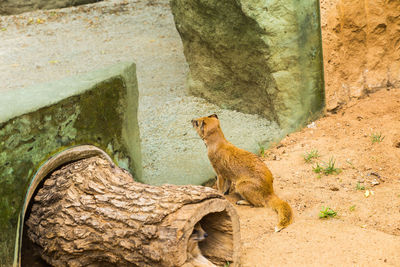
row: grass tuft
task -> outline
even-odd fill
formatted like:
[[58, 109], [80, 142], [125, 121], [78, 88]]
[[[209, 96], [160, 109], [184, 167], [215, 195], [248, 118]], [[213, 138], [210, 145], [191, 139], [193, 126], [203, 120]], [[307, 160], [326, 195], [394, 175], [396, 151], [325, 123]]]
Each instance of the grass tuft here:
[[313, 172], [320, 174], [322, 173], [326, 175], [334, 174], [339, 174], [341, 171], [341, 169], [334, 166], [336, 162], [333, 157], [331, 157], [328, 163], [322, 163], [321, 166], [318, 162], [313, 168]]
[[360, 182], [357, 182], [356, 186], [356, 190], [365, 190], [365, 186], [360, 184]]
[[306, 152], [303, 156], [304, 159], [306, 163], [311, 163], [313, 159], [316, 159], [320, 157], [318, 150], [311, 150], [310, 152]]
[[384, 137], [381, 133], [373, 133], [371, 136], [371, 141], [374, 145], [374, 143], [379, 143], [383, 141]]
[[325, 208], [324, 205], [320, 211], [319, 216], [319, 218], [323, 219], [321, 218], [330, 218], [328, 217], [332, 218], [336, 216], [337, 214], [337, 212], [328, 207]]
[[316, 166], [313, 167], [313, 172], [318, 173], [316, 174], [320, 174], [323, 170], [323, 167], [317, 163]]
[[340, 168], [336, 168], [335, 166], [335, 162], [336, 162], [332, 156], [329, 160], [329, 161], [326, 165], [326, 166], [323, 171], [325, 175], [333, 174], [334, 173], [338, 174], [342, 171], [341, 170]]
[[258, 143], [259, 149], [259, 155], [262, 157], [266, 156], [265, 155], [265, 148], [263, 144], [262, 143]]

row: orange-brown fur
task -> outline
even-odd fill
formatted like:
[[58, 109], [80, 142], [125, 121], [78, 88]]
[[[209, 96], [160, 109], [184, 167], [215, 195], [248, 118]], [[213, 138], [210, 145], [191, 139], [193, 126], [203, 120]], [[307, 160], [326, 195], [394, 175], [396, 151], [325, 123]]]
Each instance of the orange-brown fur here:
[[217, 187], [220, 192], [227, 193], [231, 187], [244, 199], [256, 207], [263, 207], [267, 205], [277, 212], [279, 220], [278, 224], [275, 230], [278, 231], [286, 227], [292, 222], [293, 216], [292, 210], [288, 203], [282, 200], [274, 193], [273, 186], [273, 177], [270, 171], [261, 159], [257, 155], [236, 147], [226, 140], [222, 131], [220, 125], [217, 115], [214, 114], [207, 117], [198, 118], [192, 121], [193, 126], [206, 145], [208, 152], [208, 156], [217, 175]]

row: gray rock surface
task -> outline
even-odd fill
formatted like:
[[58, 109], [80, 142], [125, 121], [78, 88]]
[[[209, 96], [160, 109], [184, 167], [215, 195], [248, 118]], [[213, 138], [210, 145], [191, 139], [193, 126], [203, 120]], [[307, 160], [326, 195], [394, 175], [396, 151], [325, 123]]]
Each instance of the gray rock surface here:
[[80, 5], [98, 2], [103, 0], [28, 0], [30, 1], [24, 0], [0, 0], [0, 15], [4, 15], [17, 14], [30, 11], [33, 11], [37, 9], [48, 9], [61, 8]]
[[226, 137], [237, 146], [256, 152], [259, 142], [267, 143], [280, 137], [282, 133], [277, 124], [257, 115], [250, 115], [221, 108], [198, 97], [190, 96], [184, 88], [188, 69], [183, 52], [182, 43], [174, 24], [173, 17], [167, 0], [148, 1], [144, 0], [107, 0], [96, 4], [49, 11], [37, 11], [14, 16], [0, 16], [0, 92], [14, 89], [82, 73], [121, 61], [132, 61], [136, 63], [139, 92], [139, 106], [138, 117], [140, 130], [143, 165], [143, 182], [154, 184], [170, 183], [179, 184], [200, 184], [213, 177], [214, 173], [207, 158], [204, 144], [192, 128], [190, 119], [214, 113], [219, 115]]
[[289, 131], [296, 129], [309, 119], [320, 114], [324, 105], [324, 95], [321, 38], [319, 16], [319, 0], [290, 1], [286, 0], [265, 1], [261, 0], [170, 0], [171, 7], [176, 25], [183, 42], [185, 55], [190, 68], [190, 73], [188, 79], [190, 92], [220, 106], [262, 116], [276, 122], [283, 128]]

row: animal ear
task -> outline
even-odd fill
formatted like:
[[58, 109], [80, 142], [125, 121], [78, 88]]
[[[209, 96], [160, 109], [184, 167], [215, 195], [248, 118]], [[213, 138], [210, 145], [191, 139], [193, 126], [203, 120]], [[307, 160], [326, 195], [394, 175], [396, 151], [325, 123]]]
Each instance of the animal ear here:
[[204, 135], [204, 127], [205, 123], [203, 120], [199, 122], [201, 123], [198, 125], [200, 125], [200, 129], [203, 135]]
[[217, 114], [213, 114], [208, 116], [209, 118], [213, 117], [217, 119], [218, 119], [218, 118]]

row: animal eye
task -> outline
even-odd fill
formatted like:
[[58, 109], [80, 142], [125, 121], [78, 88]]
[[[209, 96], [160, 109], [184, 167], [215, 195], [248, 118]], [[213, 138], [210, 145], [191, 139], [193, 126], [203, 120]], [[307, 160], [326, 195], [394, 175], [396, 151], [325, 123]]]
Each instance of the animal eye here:
[[198, 121], [195, 121], [196, 127], [198, 126]]
[[194, 229], [192, 233], [193, 234], [197, 234], [198, 232], [198, 230]]

